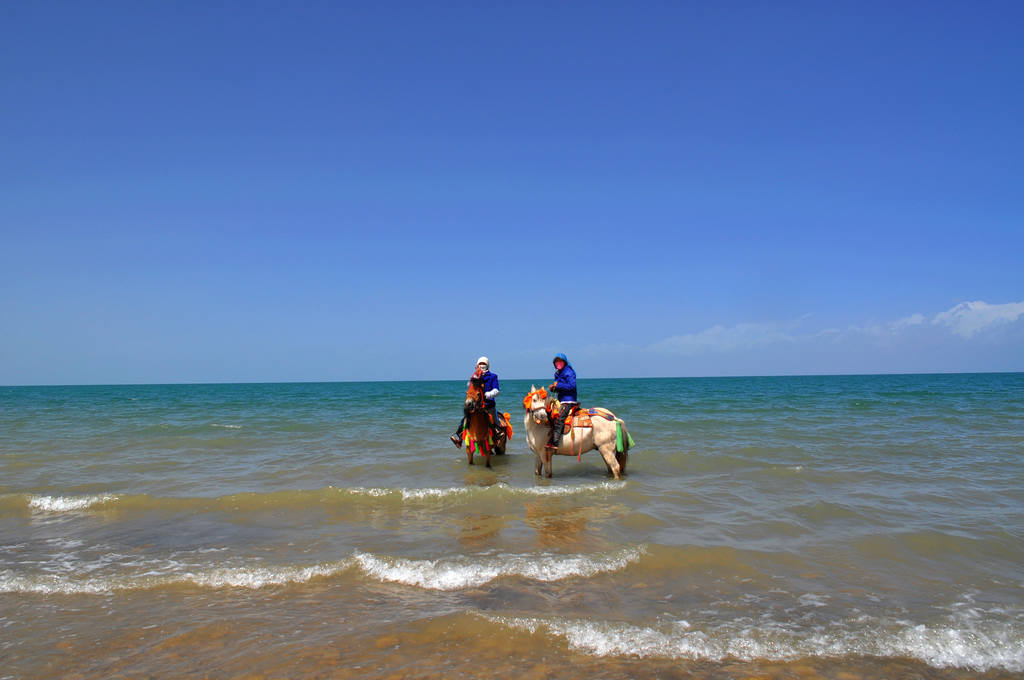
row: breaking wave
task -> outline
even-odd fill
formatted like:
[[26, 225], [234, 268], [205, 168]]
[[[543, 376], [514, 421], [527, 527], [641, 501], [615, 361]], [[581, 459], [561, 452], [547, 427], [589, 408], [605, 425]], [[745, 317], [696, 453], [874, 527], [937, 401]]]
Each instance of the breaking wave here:
[[48, 575], [18, 576], [10, 572], [0, 572], [0, 592], [34, 593], [39, 594], [105, 594], [120, 591], [144, 590], [179, 585], [191, 585], [208, 588], [241, 588], [256, 589], [269, 586], [308, 582], [315, 578], [331, 576], [351, 567], [351, 559], [337, 563], [317, 565], [308, 567], [257, 567], [217, 568], [177, 573], [98, 577], [79, 579], [69, 576]]
[[605, 572], [617, 571], [640, 559], [647, 550], [642, 546], [637, 548], [628, 548], [605, 556], [579, 555], [513, 555], [451, 558], [438, 560], [416, 560], [379, 557], [367, 554], [357, 554], [355, 558], [364, 572], [382, 581], [406, 584], [432, 590], [455, 590], [480, 586], [502, 577], [517, 576], [539, 581], [557, 581], [575, 577], [589, 577]]
[[747, 662], [757, 660], [788, 662], [810, 657], [839, 658], [853, 656], [866, 656], [886, 658], [909, 657], [939, 668], [955, 667], [983, 671], [1000, 668], [1013, 672], [1024, 672], [1024, 630], [1014, 622], [953, 619], [938, 625], [926, 625], [903, 621], [884, 621], [860, 616], [856, 621], [839, 623], [830, 628], [796, 628], [780, 623], [754, 625], [747, 619], [704, 629], [679, 621], [657, 626], [646, 626], [608, 621], [506, 617], [479, 614], [489, 621], [530, 633], [560, 636], [575, 651], [602, 657], [662, 658], [719, 662], [732, 659]]
[[[62, 573], [23, 575], [10, 570], [0, 571], [0, 592], [51, 594], [96, 594], [187, 585], [209, 588], [245, 588], [249, 589], [305, 583], [320, 578], [328, 578], [353, 569], [378, 582], [403, 584], [429, 590], [446, 591], [477, 587], [503, 577], [521, 577], [541, 581], [555, 581], [619, 570], [640, 558], [647, 550], [642, 546], [604, 555], [519, 554], [484, 556], [462, 556], [433, 560], [419, 560], [391, 557], [358, 552], [348, 559], [307, 566], [200, 566], [171, 560], [140, 562], [108, 556], [91, 563], [61, 565]], [[112, 568], [118, 571], [109, 575], [85, 575]]]
[[81, 497], [53, 496], [29, 496], [28, 501], [28, 507], [33, 510], [52, 513], [71, 512], [82, 511], [117, 501], [118, 497], [111, 495], [97, 495]]
[[514, 487], [501, 483], [490, 486], [478, 486], [435, 488], [372, 488], [356, 487], [345, 489], [336, 489], [336, 491], [356, 495], [364, 495], [370, 497], [399, 497], [404, 500], [417, 500], [437, 498], [446, 498], [484, 494], [495, 494], [511, 496], [569, 496], [577, 494], [612, 491], [623, 487], [624, 482], [604, 482], [564, 486], [530, 487]]
[[501, 483], [488, 486], [471, 486], [420, 488], [327, 487], [323, 489], [239, 493], [216, 497], [197, 497], [187, 498], [159, 497], [146, 494], [99, 494], [83, 496], [62, 496], [23, 494], [0, 495], [0, 514], [18, 514], [26, 511], [52, 513], [76, 513], [101, 510], [172, 512], [189, 512], [204, 511], [227, 512], [252, 510], [291, 509], [299, 510], [349, 502], [389, 502], [416, 503], [455, 499], [510, 500], [527, 497], [553, 497], [612, 492], [622, 489], [625, 482], [603, 482], [562, 486], [515, 487]]

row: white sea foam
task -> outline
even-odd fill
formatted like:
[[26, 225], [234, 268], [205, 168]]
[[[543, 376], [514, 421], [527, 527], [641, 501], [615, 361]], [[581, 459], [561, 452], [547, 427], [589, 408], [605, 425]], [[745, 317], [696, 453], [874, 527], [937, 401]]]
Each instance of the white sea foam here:
[[464, 495], [479, 487], [460, 487], [458, 488], [447, 488], [401, 489], [401, 495], [403, 499], [441, 498]]
[[798, 601], [801, 606], [808, 607], [825, 607], [827, 604], [827, 596], [814, 593], [807, 593], [799, 597]]
[[154, 568], [132, 576], [104, 576], [84, 578], [60, 574], [43, 574], [31, 576], [20, 576], [9, 570], [0, 571], [0, 592], [51, 594], [101, 594], [129, 590], [141, 590], [178, 585], [194, 585], [207, 588], [239, 588], [256, 589], [269, 586], [308, 582], [316, 578], [331, 576], [351, 568], [355, 562], [351, 559], [303, 567], [228, 567], [180, 571], [163, 568]]
[[[350, 559], [307, 566], [272, 566], [202, 567], [189, 563], [189, 557], [139, 561], [136, 557], [109, 552], [85, 561], [76, 552], [63, 552], [52, 557], [48, 573], [25, 576], [9, 570], [0, 571], [0, 592], [55, 594], [96, 594], [127, 590], [141, 590], [186, 584], [209, 588], [256, 588], [293, 583], [304, 583], [316, 578], [331, 576], [357, 566], [368, 576], [383, 582], [400, 583], [432, 590], [446, 591], [479, 586], [504, 576], [520, 576], [542, 581], [554, 581], [574, 577], [588, 577], [604, 572], [620, 570], [643, 555], [647, 550], [642, 546], [603, 556], [579, 555], [562, 556], [549, 554], [472, 557], [466, 556], [436, 560], [414, 560], [357, 553]], [[112, 567], [119, 573], [105, 575]]]
[[851, 628], [840, 624], [829, 630], [790, 629], [780, 624], [764, 624], [752, 628], [749, 619], [704, 630], [694, 627], [685, 621], [653, 627], [606, 621], [502, 617], [483, 615], [490, 621], [535, 634], [540, 633], [562, 636], [573, 650], [597, 656], [624, 656], [716, 661], [734, 659], [742, 661], [765, 660], [786, 662], [808, 657], [876, 656], [885, 658], [907, 657], [916, 659], [934, 667], [956, 667], [982, 671], [999, 668], [1014, 672], [1024, 671], [1024, 633], [1019, 626], [1006, 622], [964, 627], [958, 623], [930, 627], [918, 624], [885, 625], [877, 620]]
[[354, 487], [344, 490], [350, 493], [358, 495], [364, 495], [372, 497], [383, 497], [395, 492], [391, 489], [377, 488], [372, 488]]
[[500, 493], [512, 495], [541, 496], [567, 496], [577, 494], [610, 491], [622, 488], [625, 482], [602, 482], [598, 483], [565, 486], [515, 487], [500, 483], [489, 486], [472, 486], [429, 488], [377, 488], [355, 487], [344, 489], [349, 493], [374, 497], [398, 496], [405, 500], [417, 500], [447, 498], [476, 493]]
[[19, 576], [9, 571], [1, 571], [0, 576], [0, 592], [13, 593], [64, 594], [97, 594], [111, 592], [114, 588], [104, 579], [92, 579], [81, 581], [76, 581], [66, 577], [53, 575], [25, 576]]
[[28, 503], [31, 509], [46, 512], [54, 513], [79, 511], [87, 509], [93, 506], [117, 500], [117, 496], [107, 495], [100, 496], [77, 497], [53, 496], [31, 496]]
[[531, 487], [516, 489], [517, 492], [529, 495], [552, 496], [563, 496], [572, 495], [580, 493], [588, 493], [619, 490], [625, 486], [626, 482], [601, 482], [597, 483], [563, 486], [553, 486]]
[[414, 489], [400, 488], [376, 488], [354, 487], [344, 490], [351, 494], [368, 496], [375, 498], [394, 496], [400, 497], [404, 500], [448, 497], [468, 494], [478, 487], [429, 488]]
[[541, 581], [556, 581], [574, 577], [589, 577], [601, 573], [621, 570], [644, 555], [647, 548], [641, 547], [626, 549], [607, 556], [579, 555], [503, 555], [476, 557], [464, 557], [435, 560], [416, 560], [381, 557], [365, 553], [357, 553], [354, 558], [366, 574], [386, 582], [402, 583], [432, 590], [448, 591], [480, 586], [501, 577], [518, 576]]
[[222, 424], [214, 423], [210, 426], [217, 428], [228, 429], [242, 429], [241, 425]]
[[178, 582], [190, 583], [200, 586], [214, 588], [237, 587], [256, 589], [268, 586], [295, 583], [304, 583], [316, 578], [331, 576], [350, 568], [353, 563], [351, 559], [337, 562], [320, 564], [306, 567], [259, 567], [221, 568], [193, 573], [187, 573], [177, 577]]

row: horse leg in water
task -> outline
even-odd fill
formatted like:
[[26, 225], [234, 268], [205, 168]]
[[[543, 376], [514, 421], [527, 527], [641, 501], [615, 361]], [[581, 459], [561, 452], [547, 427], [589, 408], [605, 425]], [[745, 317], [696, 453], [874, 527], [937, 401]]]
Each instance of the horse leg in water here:
[[[490, 460], [490, 456], [485, 443], [480, 443], [480, 452], [485, 461], [485, 467], [491, 468]], [[474, 445], [471, 443], [470, 447], [467, 448], [468, 465], [474, 465], [473, 452], [471, 448]]]
[[488, 444], [486, 440], [475, 440], [467, 447], [468, 465], [474, 465], [473, 456], [473, 447], [478, 447], [481, 455], [485, 461], [485, 467], [491, 468], [491, 461], [490, 463], [491, 453]]
[[598, 450], [605, 462], [609, 472], [613, 475], [615, 479], [620, 479], [622, 470], [618, 458], [616, 450], [615, 440], [613, 439], [609, 442], [607, 441], [598, 446]]

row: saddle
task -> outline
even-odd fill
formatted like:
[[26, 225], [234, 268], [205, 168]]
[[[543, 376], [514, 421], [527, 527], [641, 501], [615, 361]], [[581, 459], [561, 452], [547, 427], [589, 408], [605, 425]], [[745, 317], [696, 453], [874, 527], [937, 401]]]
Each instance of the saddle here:
[[507, 439], [511, 439], [513, 435], [513, 431], [510, 419], [511, 414], [506, 412], [504, 413], [496, 412], [496, 416], [498, 421], [496, 424], [492, 420], [492, 425], [495, 429], [504, 430]]
[[615, 420], [614, 414], [606, 409], [602, 408], [580, 408], [577, 404], [567, 416], [563, 428], [563, 434], [569, 434], [574, 427], [585, 428], [593, 428], [592, 417], [601, 417], [607, 420]]

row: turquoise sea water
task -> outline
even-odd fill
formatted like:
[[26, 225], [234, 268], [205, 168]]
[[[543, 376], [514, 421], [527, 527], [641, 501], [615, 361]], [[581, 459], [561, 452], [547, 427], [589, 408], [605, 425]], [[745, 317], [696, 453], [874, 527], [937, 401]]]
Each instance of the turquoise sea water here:
[[67, 672], [89, 677], [232, 677], [247, 674], [290, 677], [520, 674], [559, 677], [678, 677], [811, 676], [1022, 677], [1024, 658], [1024, 374], [580, 380], [583, 405], [608, 407], [625, 420], [636, 442], [624, 480], [611, 480], [597, 452], [555, 459], [553, 479], [536, 478], [524, 437], [521, 400], [531, 383], [504, 379], [498, 407], [512, 413], [515, 435], [492, 469], [473, 466], [446, 439], [459, 419], [465, 382], [0, 387], [0, 678], [48, 677]]

